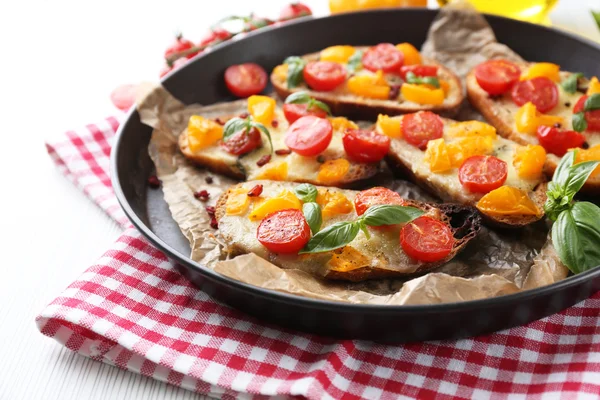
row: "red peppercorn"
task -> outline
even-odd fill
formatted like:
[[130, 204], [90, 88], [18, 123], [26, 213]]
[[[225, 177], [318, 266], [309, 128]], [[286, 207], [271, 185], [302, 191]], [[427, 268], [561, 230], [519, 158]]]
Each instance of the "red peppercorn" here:
[[256, 185], [248, 191], [247, 196], [250, 197], [255, 197], [260, 196], [263, 190], [263, 185], [259, 184], [257, 185]]
[[271, 159], [271, 155], [269, 154], [261, 157], [257, 162], [257, 166], [261, 167], [268, 163]]
[[157, 176], [153, 175], [148, 178], [147, 182], [150, 188], [151, 188], [155, 189], [160, 187], [161, 183]]
[[277, 120], [273, 120], [271, 123], [271, 124], [273, 128], [277, 128], [278, 126], [279, 125]]
[[248, 117], [249, 115], [249, 113], [245, 112], [244, 112], [240, 114], [239, 117], [240, 118], [244, 119]]
[[212, 217], [211, 221], [210, 222], [210, 226], [214, 229], [218, 229], [218, 223], [215, 217]]
[[199, 191], [194, 193], [194, 197], [199, 200], [202, 201], [206, 201], [209, 199], [210, 195], [207, 190], [201, 190]]
[[226, 124], [224, 123], [226, 122], [221, 119], [221, 118], [215, 118], [214, 120], [217, 124], [222, 125]]
[[400, 92], [400, 85], [393, 85], [390, 87], [389, 98], [391, 100], [396, 100]]
[[215, 216], [216, 208], [212, 206], [206, 206], [205, 208], [207, 213], [211, 218]]
[[277, 155], [287, 155], [291, 153], [291, 150], [289, 149], [279, 149], [275, 151], [276, 156]]
[[208, 184], [212, 184], [214, 180], [213, 179], [211, 176], [208, 176], [205, 178], [205, 182]]

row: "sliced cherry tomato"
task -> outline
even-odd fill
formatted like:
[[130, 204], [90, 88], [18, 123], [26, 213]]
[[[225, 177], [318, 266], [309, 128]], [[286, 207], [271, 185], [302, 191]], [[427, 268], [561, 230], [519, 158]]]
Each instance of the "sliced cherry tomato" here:
[[290, 254], [297, 253], [304, 247], [311, 237], [311, 233], [310, 228], [301, 210], [292, 209], [286, 209], [277, 211], [268, 215], [262, 220], [257, 229], [257, 240], [270, 251], [275, 253]]
[[235, 155], [242, 155], [248, 153], [258, 147], [262, 144], [262, 140], [261, 135], [258, 129], [252, 128], [247, 134], [245, 129], [238, 131], [227, 139], [229, 140], [223, 142], [223, 145], [228, 152]]
[[216, 29], [209, 31], [206, 35], [200, 42], [198, 46], [202, 47], [214, 44], [216, 44], [229, 39], [233, 36], [230, 32], [220, 28], [216, 28]]
[[504, 60], [490, 60], [476, 66], [474, 70], [475, 77], [480, 87], [488, 93], [492, 95], [498, 95], [508, 92], [513, 85], [518, 81], [521, 73], [520, 68], [514, 63]]
[[[194, 47], [194, 43], [184, 38], [179, 34], [176, 38], [175, 42], [170, 45], [167, 49], [164, 54], [164, 58], [166, 59], [173, 55], [190, 49]], [[194, 57], [199, 52], [194, 52], [185, 56], [185, 57], [189, 59]]]
[[529, 102], [533, 103], [539, 112], [544, 113], [551, 110], [558, 104], [559, 94], [556, 83], [545, 77], [536, 77], [536, 78], [520, 81], [514, 85], [511, 91], [511, 95], [513, 102], [519, 106], [521, 106]]
[[382, 43], [368, 49], [362, 57], [362, 65], [367, 69], [374, 72], [381, 70], [388, 73], [399, 73], [400, 68], [403, 64], [404, 60], [404, 54], [393, 45], [389, 43]]
[[369, 207], [376, 205], [404, 205], [405, 203], [404, 199], [397, 193], [389, 189], [382, 187], [373, 187], [373, 188], [359, 192], [354, 199], [355, 208], [357, 215], [361, 215], [365, 213]]
[[406, 80], [406, 74], [409, 72], [413, 72], [416, 76], [421, 77], [436, 77], [438, 72], [438, 66], [428, 65], [407, 65], [400, 68], [400, 74], [403, 79]]
[[308, 86], [313, 89], [319, 91], [331, 91], [343, 83], [346, 78], [346, 69], [340, 64], [335, 62], [323, 61], [315, 61], [313, 62], [309, 62], [305, 67], [303, 71], [303, 77]]
[[284, 21], [302, 17], [312, 15], [312, 11], [307, 5], [297, 2], [284, 6], [280, 13], [279, 20]]
[[440, 117], [433, 113], [428, 111], [425, 111], [406, 115], [402, 118], [401, 125], [401, 131], [406, 141], [410, 144], [421, 149], [421, 150], [425, 149], [429, 140], [440, 139], [443, 135], [443, 122]]
[[[587, 131], [600, 131], [600, 110], [593, 110], [591, 111], [586, 111], [584, 115], [587, 123]], [[577, 113], [583, 111], [585, 102], [589, 96], [585, 95], [580, 98], [574, 107], [573, 113]]]
[[506, 180], [508, 171], [506, 162], [493, 156], [485, 156], [480, 155], [467, 158], [459, 168], [459, 180], [463, 187], [473, 193], [487, 193], [502, 186]]
[[114, 89], [110, 96], [112, 103], [119, 109], [123, 111], [127, 111], [135, 102], [137, 85], [129, 84], [121, 85]]
[[315, 156], [321, 153], [328, 147], [333, 135], [333, 128], [329, 120], [313, 116], [306, 116], [300, 118], [290, 125], [285, 135], [285, 142], [286, 146], [296, 153], [305, 156]]
[[442, 222], [427, 216], [421, 216], [404, 226], [400, 233], [400, 244], [405, 253], [410, 257], [416, 260], [424, 262], [434, 262], [439, 261], [447, 257], [451, 252], [455, 243], [452, 231], [449, 226]]
[[560, 131], [558, 128], [546, 126], [540, 126], [537, 130], [537, 135], [540, 145], [542, 145], [547, 152], [552, 153], [558, 156], [562, 157], [569, 149], [581, 147], [585, 141], [585, 137], [581, 134], [575, 131]]
[[308, 104], [295, 104], [291, 103], [289, 104], [284, 104], [283, 109], [284, 115], [286, 119], [290, 124], [294, 122], [298, 119], [302, 117], [312, 115], [321, 118], [327, 118], [327, 112], [320, 108], [313, 105], [309, 110], [308, 108]]
[[259, 65], [252, 63], [246, 63], [228, 67], [225, 72], [225, 82], [230, 92], [238, 97], [248, 97], [259, 93], [263, 91], [267, 84], [267, 75], [264, 69]]
[[357, 162], [366, 163], [373, 163], [381, 161], [388, 152], [390, 147], [390, 139], [388, 136], [375, 132], [374, 130], [348, 129], [343, 137], [343, 142], [344, 148], [347, 153], [349, 158]]
[[184, 57], [178, 59], [173, 63], [172, 67], [167, 66], [166, 64], [160, 72], [160, 76], [161, 78], [172, 71], [177, 69], [184, 65], [188, 62], [188, 59]]

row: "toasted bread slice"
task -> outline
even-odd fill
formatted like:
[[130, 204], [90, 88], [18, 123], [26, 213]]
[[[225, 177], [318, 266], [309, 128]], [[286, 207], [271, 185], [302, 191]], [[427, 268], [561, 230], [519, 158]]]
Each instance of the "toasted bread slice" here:
[[[263, 134], [262, 146], [242, 156], [238, 156], [231, 154], [222, 147], [220, 141], [199, 151], [193, 152], [188, 145], [188, 129], [183, 130], [178, 139], [179, 149], [187, 159], [201, 166], [209, 169], [217, 173], [241, 180], [250, 180], [263, 179], [270, 175], [271, 179], [310, 183], [331, 186], [350, 187], [377, 174], [379, 170], [380, 163], [359, 163], [349, 160], [342, 144], [343, 128], [334, 128], [333, 137], [327, 149], [317, 157], [306, 157], [294, 153], [284, 154], [277, 154], [277, 150], [287, 150], [284, 141], [284, 135], [289, 125], [281, 110], [278, 106], [275, 111], [275, 119], [277, 123], [267, 127], [270, 132], [275, 152], [272, 153], [267, 139]], [[349, 161], [349, 167], [347, 172], [338, 178], [325, 181], [319, 179], [319, 173], [323, 165], [329, 160], [345, 159]], [[272, 169], [282, 165], [285, 162], [284, 170], [277, 172], [268, 172]], [[270, 160], [263, 165], [259, 160], [270, 155]], [[232, 116], [221, 116], [221, 122], [228, 120]]]
[[[498, 133], [502, 136], [523, 145], [532, 144], [539, 144], [537, 136], [519, 132], [515, 123], [515, 115], [520, 107], [513, 102], [509, 93], [499, 96], [491, 96], [479, 86], [473, 72], [466, 77], [467, 96], [470, 102], [484, 117], [488, 122], [496, 128]], [[557, 85], [559, 92], [559, 101], [556, 107], [545, 114], [562, 117], [564, 121], [560, 129], [572, 130], [572, 120], [573, 108], [577, 102], [585, 93], [577, 91], [572, 94], [565, 92], [560, 85]], [[580, 192], [589, 194], [600, 194], [600, 176], [590, 177]], [[558, 156], [548, 153], [544, 171], [550, 180], [560, 160]], [[587, 147], [600, 144], [600, 132], [581, 132], [586, 138]], [[563, 81], [572, 73], [563, 71], [559, 73]], [[523, 70], [532, 64], [525, 63], [520, 65]]]
[[[294, 183], [267, 181], [243, 182], [232, 187], [219, 198], [216, 207], [216, 215], [219, 225], [219, 231], [232, 255], [237, 255], [252, 252], [282, 268], [301, 270], [330, 279], [352, 281], [356, 282], [370, 279], [392, 277], [402, 277], [427, 272], [448, 262], [476, 236], [480, 228], [480, 218], [475, 208], [453, 204], [431, 204], [407, 200], [407, 205], [423, 209], [427, 215], [444, 222], [450, 226], [456, 240], [450, 254], [442, 260], [430, 263], [417, 261], [408, 257], [399, 245], [399, 226], [381, 230], [370, 229], [371, 238], [367, 239], [362, 230], [350, 244], [341, 249], [324, 253], [295, 255], [276, 254], [269, 251], [255, 238], [260, 221], [251, 221], [248, 217], [251, 207], [244, 215], [226, 215], [226, 205], [230, 194], [240, 186], [247, 190], [258, 184], [263, 185], [262, 197], [275, 196], [285, 189], [294, 190]], [[345, 214], [339, 214], [323, 221], [322, 229], [337, 222], [352, 221], [358, 217], [353, 209]], [[358, 191], [319, 187], [319, 191], [341, 192], [352, 204]], [[347, 263], [343, 261], [352, 254]]]
[[[388, 164], [395, 173], [419, 185], [444, 201], [454, 202], [474, 207], [484, 194], [472, 193], [463, 187], [458, 178], [458, 167], [443, 173], [432, 173], [426, 152], [410, 144], [403, 139], [393, 139], [387, 158]], [[519, 177], [516, 169], [513, 164], [513, 156], [520, 145], [504, 138], [498, 136], [493, 142], [493, 149], [490, 154], [506, 162], [508, 173], [505, 185], [515, 187], [528, 193], [529, 198], [534, 202], [539, 212], [535, 215], [511, 215], [495, 216], [482, 213], [486, 222], [490, 225], [501, 227], [521, 227], [539, 220], [543, 217], [543, 205], [546, 200], [546, 179], [542, 176], [535, 179], [524, 179]], [[448, 128], [458, 121], [442, 118], [444, 126], [444, 140], [458, 140], [448, 134]], [[394, 119], [401, 119], [405, 116], [398, 116]]]
[[[458, 77], [450, 70], [430, 59], [424, 58], [422, 64], [439, 66], [438, 77], [449, 83], [449, 89], [443, 104], [437, 105], [418, 104], [413, 102], [403, 100], [400, 94], [396, 100], [384, 100], [368, 98], [349, 93], [345, 84], [329, 92], [312, 91], [304, 82], [295, 88], [288, 88], [285, 75], [278, 74], [274, 70], [270, 78], [275, 90], [281, 98], [285, 99], [290, 94], [297, 91], [307, 91], [313, 97], [328, 104], [334, 115], [343, 115], [358, 119], [373, 120], [380, 114], [395, 115], [425, 110], [429, 110], [450, 117], [455, 115], [464, 99], [464, 95], [461, 83]], [[319, 60], [320, 53], [312, 53], [302, 57], [307, 61], [315, 61]], [[369, 47], [356, 47], [357, 50], [364, 50]], [[372, 73], [362, 69], [359, 73]], [[394, 80], [398, 81], [399, 77], [393, 75]]]

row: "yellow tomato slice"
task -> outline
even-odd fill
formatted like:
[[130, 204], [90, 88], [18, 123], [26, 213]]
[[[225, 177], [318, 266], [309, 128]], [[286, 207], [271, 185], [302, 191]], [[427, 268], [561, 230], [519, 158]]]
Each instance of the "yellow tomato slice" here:
[[226, 215], [241, 215], [245, 214], [248, 208], [249, 204], [249, 198], [247, 194], [248, 190], [244, 188], [239, 187], [233, 189], [229, 191], [226, 203]]
[[539, 113], [533, 103], [529, 102], [520, 107], [515, 116], [515, 123], [517, 130], [522, 133], [526, 133], [534, 136], [539, 126], [552, 126], [556, 124], [564, 124], [564, 119], [561, 117], [548, 115]]
[[444, 100], [444, 93], [443, 89], [432, 89], [422, 85], [404, 83], [401, 87], [401, 95], [406, 101], [410, 101], [418, 104], [439, 105], [443, 104]]
[[516, 151], [513, 158], [513, 164], [517, 171], [518, 176], [525, 179], [536, 179], [540, 177], [546, 160], [546, 151], [541, 145], [528, 145], [526, 146], [520, 146]]
[[325, 162], [320, 166], [317, 178], [318, 181], [325, 184], [332, 184], [337, 183], [346, 175], [350, 168], [350, 162], [345, 159], [335, 159], [333, 160], [329, 160]]
[[431, 171], [435, 173], [441, 173], [446, 172], [454, 168], [451, 161], [450, 156], [448, 152], [448, 148], [443, 138], [438, 138], [440, 139], [431, 140], [427, 143], [427, 147], [425, 156], [425, 160], [429, 163]]
[[344, 132], [347, 129], [358, 129], [358, 125], [344, 117], [329, 117], [328, 119], [331, 123], [334, 131], [340, 131]]
[[193, 115], [189, 119], [187, 131], [188, 146], [191, 152], [196, 152], [213, 145], [223, 137], [223, 127], [214, 121], [197, 115]]
[[264, 125], [270, 125], [274, 117], [275, 112], [276, 102], [273, 98], [266, 96], [257, 95], [253, 95], [248, 98], [248, 111], [252, 116], [256, 122], [258, 122]]
[[353, 204], [342, 192], [332, 191], [325, 189], [319, 189], [316, 201], [321, 207], [323, 220], [340, 214], [347, 214], [353, 210]]
[[532, 79], [538, 77], [545, 77], [555, 82], [560, 82], [560, 66], [556, 64], [544, 62], [539, 62], [541, 63], [536, 63], [531, 66], [521, 75], [520, 80], [527, 80]]
[[266, 199], [261, 202], [256, 204], [249, 216], [249, 220], [256, 221], [261, 220], [267, 215], [280, 210], [289, 209], [296, 209], [300, 210], [302, 207], [300, 200], [290, 191], [286, 189], [281, 192], [278, 196]]
[[385, 135], [391, 138], [402, 138], [401, 125], [401, 119], [397, 118], [392, 118], [388, 116], [383, 114], [379, 114], [377, 119], [376, 128], [377, 132]]
[[340, 249], [335, 250], [333, 255], [328, 264], [329, 269], [336, 271], [344, 272], [368, 266], [370, 265], [370, 259], [354, 248], [350, 246], [346, 246]]
[[396, 44], [396, 48], [402, 52], [404, 56], [404, 65], [411, 65], [422, 64], [422, 60], [421, 56], [419, 52], [412, 44], [408, 43], [402, 43], [397, 45]]
[[350, 92], [356, 95], [376, 99], [389, 99], [389, 94], [391, 89], [385, 80], [382, 71], [377, 71], [376, 75], [357, 75], [350, 78], [347, 83], [347, 87]]
[[282, 181], [286, 181], [288, 174], [288, 166], [286, 162], [281, 162], [267, 167], [254, 179], [258, 180], [263, 179], [267, 180]]
[[589, 95], [600, 93], [600, 83], [597, 77], [594, 76], [590, 81], [586, 95], [591, 96]]
[[448, 126], [446, 130], [446, 134], [450, 137], [454, 138], [457, 137], [462, 137], [479, 136], [488, 137], [495, 141], [497, 136], [496, 133], [496, 129], [492, 126], [486, 123], [476, 120], [467, 121], [454, 123]]
[[338, 45], [336, 46], [332, 46], [325, 49], [320, 52], [320, 61], [327, 61], [341, 63], [343, 64], [348, 62], [348, 59], [355, 53], [355, 49], [353, 46], [345, 45]]
[[[577, 151], [575, 159], [575, 163], [578, 163], [586, 161], [600, 161], [600, 144], [591, 147], [588, 149], [577, 149]], [[600, 165], [594, 169], [590, 177], [596, 177], [600, 175]]]
[[480, 211], [488, 215], [495, 216], [520, 215], [540, 215], [542, 212], [530, 198], [525, 191], [509, 186], [503, 186], [484, 195], [479, 201], [476, 206]]

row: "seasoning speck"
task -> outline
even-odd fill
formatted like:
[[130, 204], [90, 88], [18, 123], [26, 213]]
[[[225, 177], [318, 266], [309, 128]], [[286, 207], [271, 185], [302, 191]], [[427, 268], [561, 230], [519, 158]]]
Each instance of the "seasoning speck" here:
[[248, 117], [249, 115], [249, 113], [245, 112], [244, 112], [240, 114], [239, 117], [240, 118], [244, 119]]
[[271, 159], [271, 155], [269, 154], [263, 156], [256, 162], [257, 166], [261, 167], [268, 163]]
[[325, 161], [325, 157], [323, 155], [319, 155], [318, 157], [317, 155], [316, 161], [319, 163], [324, 163]]
[[273, 120], [271, 123], [271, 125], [273, 128], [277, 128], [279, 124], [277, 120]]
[[220, 118], [216, 118], [214, 121], [218, 124], [221, 125], [225, 125], [225, 121], [221, 120]]
[[210, 223], [211, 228], [216, 229], [218, 229], [218, 223], [215, 217], [212, 217]]
[[564, 102], [565, 107], [570, 107], [571, 105], [571, 103], [570, 102], [566, 102], [565, 104]]
[[213, 179], [211, 176], [207, 176], [206, 178], [205, 176], [205, 182], [208, 184], [212, 184], [214, 180]]
[[201, 190], [199, 191], [194, 193], [194, 197], [199, 200], [202, 201], [206, 201], [209, 199], [210, 195], [207, 190]]
[[206, 206], [205, 208], [208, 215], [212, 218], [215, 216], [216, 208], [212, 206]]
[[279, 149], [275, 151], [276, 156], [277, 155], [287, 155], [291, 153], [291, 150], [289, 149]]
[[157, 176], [153, 175], [149, 177], [147, 181], [149, 187], [155, 189], [160, 187], [161, 183]]
[[552, 126], [555, 128], [561, 128], [562, 125], [561, 124], [557, 122], [558, 123], [556, 123]]
[[389, 98], [391, 100], [395, 100], [397, 99], [400, 92], [400, 85], [393, 85], [390, 87]]

